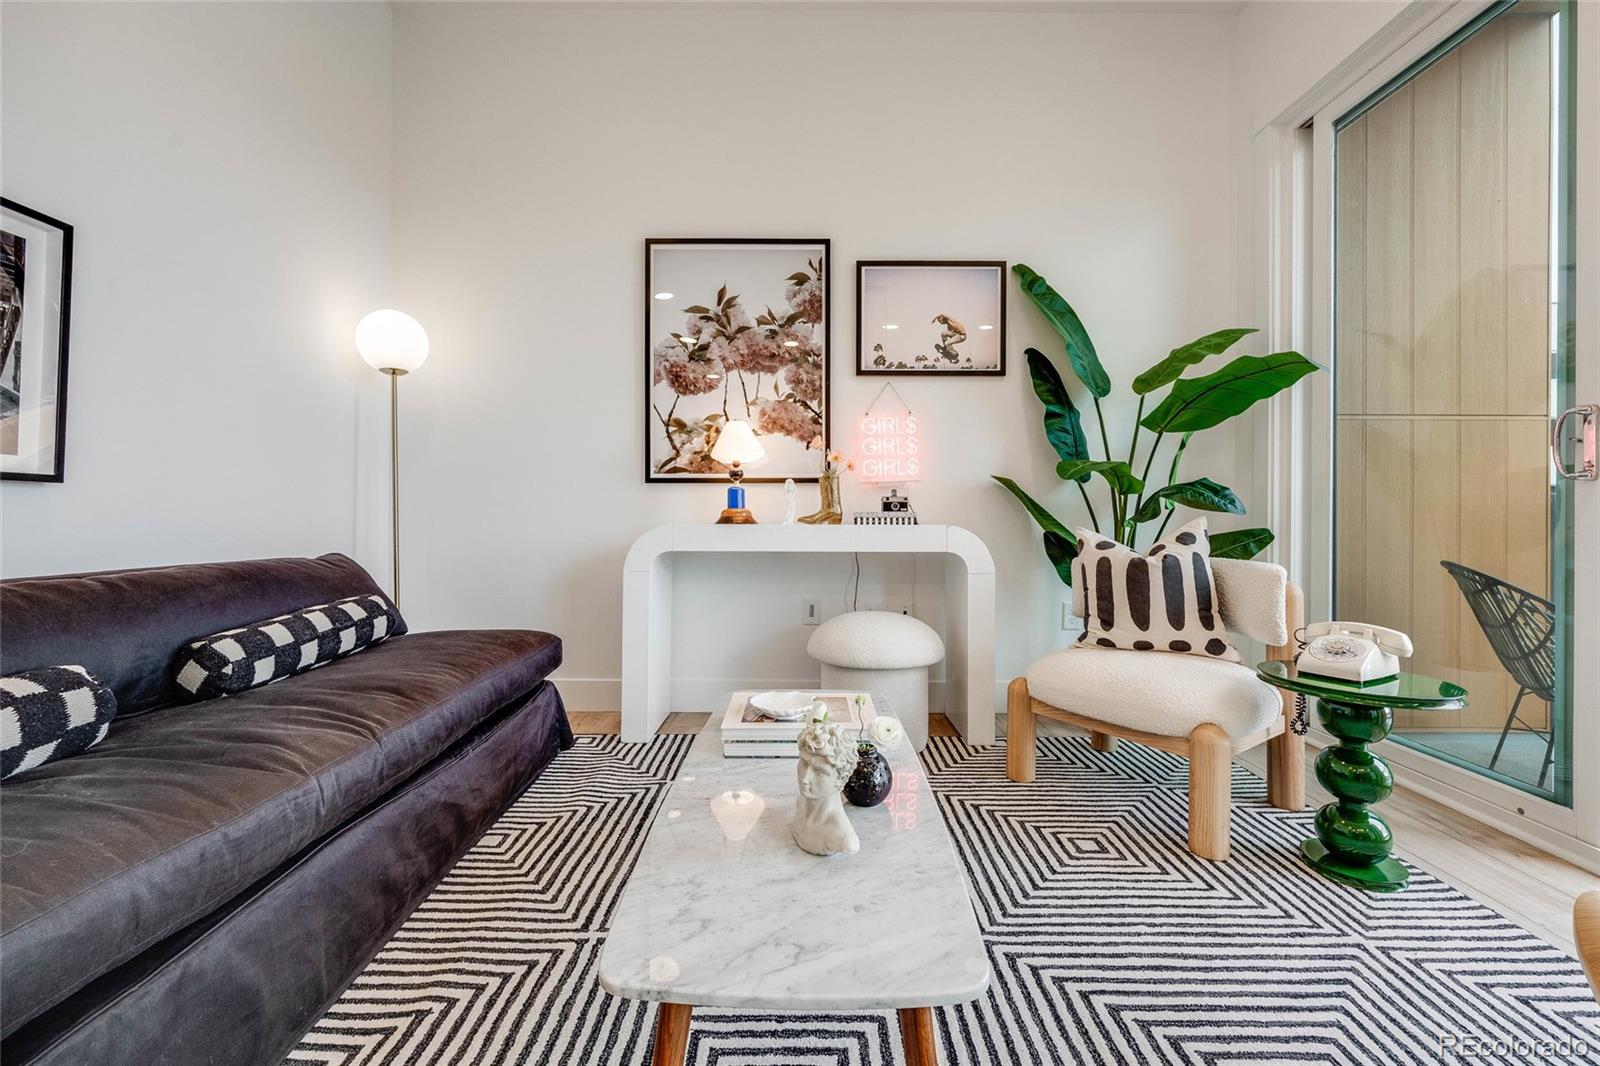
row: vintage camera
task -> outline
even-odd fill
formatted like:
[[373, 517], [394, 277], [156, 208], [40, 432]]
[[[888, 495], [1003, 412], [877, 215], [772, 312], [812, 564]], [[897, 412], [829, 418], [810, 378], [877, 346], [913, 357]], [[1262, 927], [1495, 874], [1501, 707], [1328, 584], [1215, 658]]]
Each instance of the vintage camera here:
[[910, 513], [910, 500], [899, 495], [897, 490], [892, 489], [889, 494], [881, 498], [881, 511], [888, 513]]

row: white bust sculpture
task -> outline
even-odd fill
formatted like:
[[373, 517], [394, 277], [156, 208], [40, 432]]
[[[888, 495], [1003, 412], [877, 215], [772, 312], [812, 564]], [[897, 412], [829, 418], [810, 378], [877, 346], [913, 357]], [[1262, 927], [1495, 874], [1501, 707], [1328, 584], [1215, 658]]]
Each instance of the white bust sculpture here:
[[843, 725], [817, 721], [806, 726], [798, 736], [799, 758], [797, 770], [798, 795], [795, 815], [790, 827], [794, 840], [805, 851], [818, 855], [859, 852], [860, 844], [857, 834], [846, 815], [842, 799], [842, 788], [858, 761], [856, 744]]

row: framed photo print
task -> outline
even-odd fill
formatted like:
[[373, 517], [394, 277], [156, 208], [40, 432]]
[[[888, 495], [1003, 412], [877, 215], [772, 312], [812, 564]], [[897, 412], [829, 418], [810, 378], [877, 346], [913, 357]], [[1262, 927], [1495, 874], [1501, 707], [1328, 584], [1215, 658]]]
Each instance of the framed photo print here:
[[746, 482], [816, 481], [828, 439], [829, 241], [797, 239], [650, 238], [645, 245], [645, 481], [725, 482], [728, 468], [711, 457], [718, 438], [729, 421], [748, 421], [767, 458], [750, 465]]
[[0, 198], [0, 479], [59, 482], [64, 480], [67, 367], [73, 227], [8, 199]]
[[1006, 371], [1005, 317], [1007, 264], [1003, 261], [857, 261], [857, 375], [932, 375], [1003, 376]]

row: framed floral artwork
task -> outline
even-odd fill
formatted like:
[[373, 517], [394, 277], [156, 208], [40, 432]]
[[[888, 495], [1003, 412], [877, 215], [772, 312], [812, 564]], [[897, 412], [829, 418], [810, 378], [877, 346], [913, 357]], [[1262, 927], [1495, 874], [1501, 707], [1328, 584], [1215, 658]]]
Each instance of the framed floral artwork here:
[[1004, 376], [1006, 369], [1005, 325], [1007, 269], [1005, 261], [857, 261], [857, 375], [927, 375]]
[[0, 198], [0, 479], [45, 482], [63, 482], [66, 423], [66, 395], [73, 238], [72, 226], [8, 199]]
[[719, 435], [729, 420], [748, 420], [767, 455], [766, 462], [750, 468], [746, 482], [816, 481], [828, 439], [829, 241], [798, 239], [651, 238], [646, 241], [645, 331], [646, 345], [645, 473], [647, 482], [725, 482], [728, 469], [710, 457]]

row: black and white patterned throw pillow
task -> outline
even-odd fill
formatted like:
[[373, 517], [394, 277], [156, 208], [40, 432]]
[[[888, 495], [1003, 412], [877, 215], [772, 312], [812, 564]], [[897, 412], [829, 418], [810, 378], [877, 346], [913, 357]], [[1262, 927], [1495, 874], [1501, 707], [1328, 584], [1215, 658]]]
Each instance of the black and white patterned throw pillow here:
[[395, 608], [381, 595], [372, 594], [341, 599], [207, 637], [185, 647], [178, 657], [176, 682], [181, 694], [196, 701], [244, 691], [312, 669], [381, 641], [393, 633], [400, 618]]
[[0, 780], [86, 750], [104, 738], [117, 709], [113, 691], [88, 673], [84, 667], [73, 665], [39, 668], [0, 677]]
[[1184, 653], [1238, 663], [1243, 659], [1230, 642], [1221, 618], [1209, 556], [1209, 539], [1204, 517], [1191, 520], [1169, 539], [1155, 543], [1144, 556], [1091, 530], [1077, 529], [1080, 546], [1076, 574], [1085, 595], [1086, 623], [1080, 642], [1087, 646], [1133, 650]]

